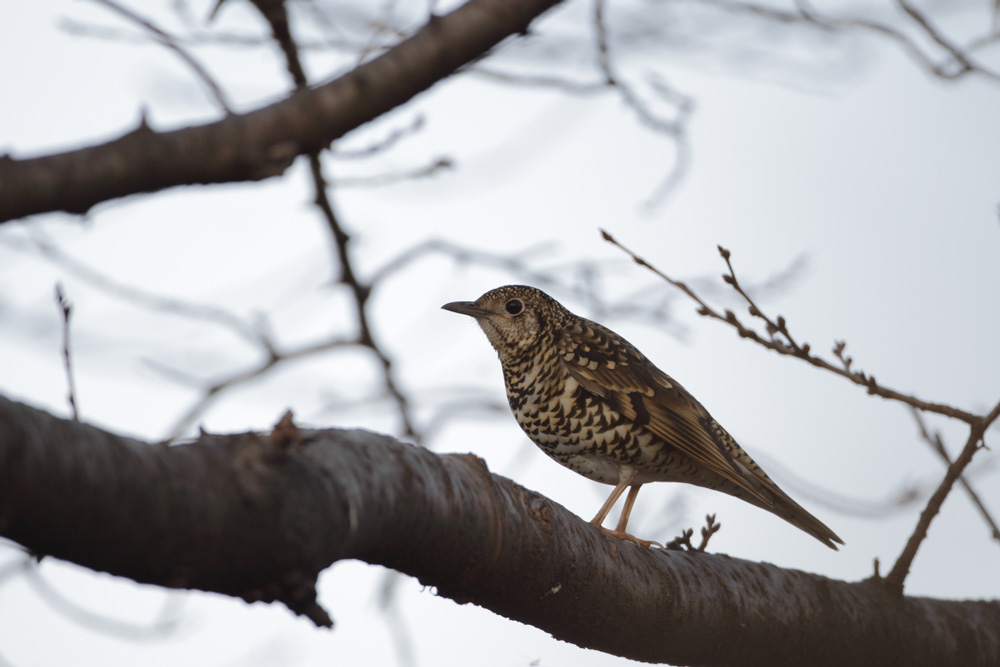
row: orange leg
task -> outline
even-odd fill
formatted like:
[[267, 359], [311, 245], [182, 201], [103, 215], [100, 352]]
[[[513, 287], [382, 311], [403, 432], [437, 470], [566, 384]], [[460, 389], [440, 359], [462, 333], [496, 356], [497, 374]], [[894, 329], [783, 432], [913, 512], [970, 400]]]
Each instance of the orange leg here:
[[637, 495], [642, 485], [640, 484], [635, 484], [630, 489], [615, 532], [625, 533], [629, 517]]
[[614, 489], [597, 514], [590, 522], [594, 526], [600, 527], [608, 514], [621, 495], [631, 482], [631, 478], [619, 482]]
[[[631, 485], [635, 477], [635, 473], [623, 477], [615, 487], [610, 496], [590, 523], [605, 532], [619, 539], [633, 542], [641, 546], [648, 547], [654, 544], [663, 547], [658, 542], [642, 540], [627, 533], [626, 528], [635, 500], [642, 484]], [[615, 530], [610, 530], [602, 526], [603, 521], [622, 494], [630, 486], [631, 486], [620, 518]]]

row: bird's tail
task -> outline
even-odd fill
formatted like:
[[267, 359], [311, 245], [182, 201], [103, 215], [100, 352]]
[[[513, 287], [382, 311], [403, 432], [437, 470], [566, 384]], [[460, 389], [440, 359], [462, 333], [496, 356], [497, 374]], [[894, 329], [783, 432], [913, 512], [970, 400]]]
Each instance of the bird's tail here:
[[843, 545], [844, 541], [827, 526], [797, 503], [775, 485], [768, 490], [773, 499], [770, 507], [761, 502], [759, 505], [803, 531], [811, 535], [832, 549], [837, 550], [837, 544]]
[[777, 486], [770, 478], [761, 471], [759, 475], [753, 477], [750, 472], [746, 473], [747, 484], [738, 484], [731, 480], [716, 476], [692, 483], [728, 494], [772, 513], [817, 539], [830, 548], [838, 550], [837, 544], [844, 544], [843, 540], [828, 527], [802, 507]]
[[830, 548], [838, 550], [837, 544], [844, 545], [843, 540], [821, 521], [807, 511], [777, 486], [763, 471], [758, 469], [760, 474], [754, 475], [747, 470], [744, 475], [745, 484], [738, 484], [730, 479], [713, 478], [712, 483], [699, 484], [731, 495], [772, 513], [817, 539]]

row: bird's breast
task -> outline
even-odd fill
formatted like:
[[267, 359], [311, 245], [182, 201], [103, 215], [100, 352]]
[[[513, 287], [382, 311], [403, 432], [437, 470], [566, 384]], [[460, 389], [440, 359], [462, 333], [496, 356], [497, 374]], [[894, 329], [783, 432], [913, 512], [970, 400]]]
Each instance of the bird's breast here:
[[624, 464], [642, 467], [659, 448], [652, 434], [619, 413], [605, 400], [586, 390], [558, 364], [505, 373], [509, 403], [518, 423], [531, 440], [556, 461], [593, 480], [611, 484], [617, 483], [619, 466]]

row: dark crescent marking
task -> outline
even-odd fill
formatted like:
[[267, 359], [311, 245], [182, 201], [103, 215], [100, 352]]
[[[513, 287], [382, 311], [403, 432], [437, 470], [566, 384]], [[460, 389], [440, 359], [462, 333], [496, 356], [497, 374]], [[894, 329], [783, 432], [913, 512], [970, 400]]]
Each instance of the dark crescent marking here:
[[632, 407], [636, 414], [635, 418], [633, 420], [634, 424], [641, 426], [648, 424], [650, 420], [650, 416], [644, 404], [643, 395], [638, 392], [632, 392], [628, 394]]

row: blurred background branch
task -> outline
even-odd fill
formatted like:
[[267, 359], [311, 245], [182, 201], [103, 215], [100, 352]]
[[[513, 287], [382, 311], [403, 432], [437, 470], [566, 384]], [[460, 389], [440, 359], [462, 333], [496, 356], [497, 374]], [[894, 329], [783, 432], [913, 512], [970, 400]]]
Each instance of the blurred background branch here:
[[[922, 439], [944, 460], [996, 540], [1000, 537], [988, 504], [995, 459], [988, 451], [963, 472], [919, 410], [982, 426], [990, 408], [966, 409], [916, 398], [939, 387], [895, 391], [859, 369], [842, 341], [826, 356], [814, 352], [784, 318], [764, 314], [766, 302], [792, 299], [840, 231], [828, 229], [819, 244], [789, 227], [777, 235], [758, 234], [753, 252], [769, 269], [763, 279], [714, 280], [705, 261], [677, 270], [690, 278], [672, 284], [636, 276], [633, 261], [696, 253], [698, 228], [714, 230], [708, 219], [668, 208], [699, 167], [695, 158], [717, 141], [729, 152], [733, 140], [705, 117], [690, 69], [736, 73], [740, 83], [763, 80], [834, 96], [869, 73], [873, 49], [887, 44], [936, 80], [986, 88], [997, 84], [1000, 2], [917, 3], [901, 0], [870, 4], [709, 0], [590, 2], [563, 3], [520, 36], [505, 40], [411, 103], [300, 159], [277, 179], [248, 185], [217, 184], [179, 192], [199, 202], [202, 233], [235, 217], [240, 224], [223, 237], [193, 236], [171, 264], [172, 280], [156, 285], [152, 256], [135, 236], [106, 246], [118, 265], [77, 239], [146, 224], [162, 206], [178, 236], [186, 229], [172, 207], [177, 191], [152, 196], [141, 192], [66, 223], [33, 218], [4, 227], [0, 247], [25, 263], [39, 257], [74, 296], [74, 365], [88, 418], [109, 419], [97, 405], [104, 396], [121, 394], [145, 372], [167, 391], [148, 403], [160, 420], [138, 416], [158, 440], [192, 436], [199, 422], [214, 430], [234, 429], [226, 411], [245, 403], [266, 425], [287, 405], [317, 403], [309, 417], [383, 430], [428, 447], [476, 448], [490, 430], [512, 425], [497, 377], [455, 351], [463, 331], [424, 321], [429, 303], [476, 298], [484, 283], [527, 282], [582, 305], [595, 320], [636, 322], [642, 330], [687, 341], [691, 330], [676, 308], [687, 295], [708, 314], [779, 354], [795, 356], [877, 394], [913, 407]], [[180, 0], [153, 6], [93, 0], [97, 12], [66, 10], [59, 23], [63, 36], [104, 43], [123, 61], [162, 50], [161, 60], [123, 80], [142, 96], [143, 115], [179, 127], [248, 111], [352, 71], [432, 24], [439, 3], [422, 0], [369, 3], [263, 0], [202, 3]], [[886, 466], [878, 486], [863, 494], [776, 456], [756, 454], [794, 492], [844, 516], [884, 522], [926, 502], [940, 482], [904, 466]], [[605, 175], [600, 184], [574, 183], [572, 199], [586, 201], [609, 227], [637, 211], [657, 224], [659, 244], [627, 257], [599, 255], [592, 217], [578, 217], [554, 197], [553, 174], [575, 176], [564, 166], [543, 170], [551, 152], [594, 165]], [[0, 290], [0, 316], [8, 334], [27, 350], [51, 319], [52, 279], [18, 271]], [[384, 576], [375, 586], [400, 664], [416, 664], [422, 641], [416, 618], [396, 598], [400, 579]], [[457, 224], [448, 219], [451, 204], [496, 190], [513, 199], [513, 173], [548, 185], [545, 201], [520, 200], [513, 216], [497, 221], [489, 199]], [[516, 478], [550, 465], [511, 427], [497, 469]], [[89, 145], [125, 123], [105, 108], [110, 124], [70, 130], [71, 142], [51, 124], [33, 153], [49, 155], [57, 144]], [[278, 234], [256, 247], [243, 242], [266, 224], [301, 239], [301, 252], [268, 273], [258, 270], [276, 249]], [[644, 519], [673, 535], [697, 504], [679, 489]], [[589, 114], [603, 122], [620, 108], [617, 122], [635, 135], [611, 157], [597, 146], [611, 126], [579, 134]], [[749, 213], [733, 226], [757, 224], [750, 198], [713, 173], [711, 192], [700, 203], [732, 198]], [[272, 209], [252, 197], [277, 181], [293, 193]], [[826, 182], [812, 196], [818, 203], [858, 196]], [[472, 126], [485, 147], [467, 151], [468, 135], [454, 139], [441, 129]], [[830, 158], [803, 145], [803, 172]], [[789, 160], [777, 140], [753, 160]], [[44, 281], [45, 309], [24, 306], [37, 283]], [[797, 246], [782, 259], [757, 254], [784, 241]], [[29, 386], [33, 373], [7, 374], [8, 390]], [[519, 113], [525, 99], [544, 101], [536, 119]], [[794, 184], [780, 184], [769, 195], [789, 205]], [[263, 406], [252, 400], [254, 388], [267, 384], [274, 398]], [[902, 122], [874, 129], [877, 139], [907, 130]], [[124, 369], [102, 386], [98, 367]], [[767, 193], [750, 168], [737, 177]], [[917, 154], [930, 168], [944, 159], [930, 151]], [[900, 560], [900, 587], [917, 548]], [[182, 276], [200, 282], [201, 292], [181, 289]], [[190, 260], [186, 252], [214, 246], [213, 254]], [[123, 309], [135, 317], [134, 329], [120, 326]], [[309, 203], [309, 223], [296, 225], [303, 203]], [[58, 102], [60, 114], [73, 114], [75, 100]], [[739, 106], [725, 109], [733, 120], [750, 112]], [[723, 539], [736, 523], [722, 516]], [[17, 566], [3, 575], [28, 581]], [[231, 196], [220, 212], [210, 199]], [[966, 464], [981, 445], [968, 442]], [[513, 168], [496, 167], [516, 153]], [[4, 150], [23, 150], [17, 137]], [[732, 313], [750, 308], [746, 322]], [[570, 141], [548, 144], [562, 132]], [[788, 123], [803, 120], [788, 109]], [[866, 366], [884, 362], [872, 353]]]

